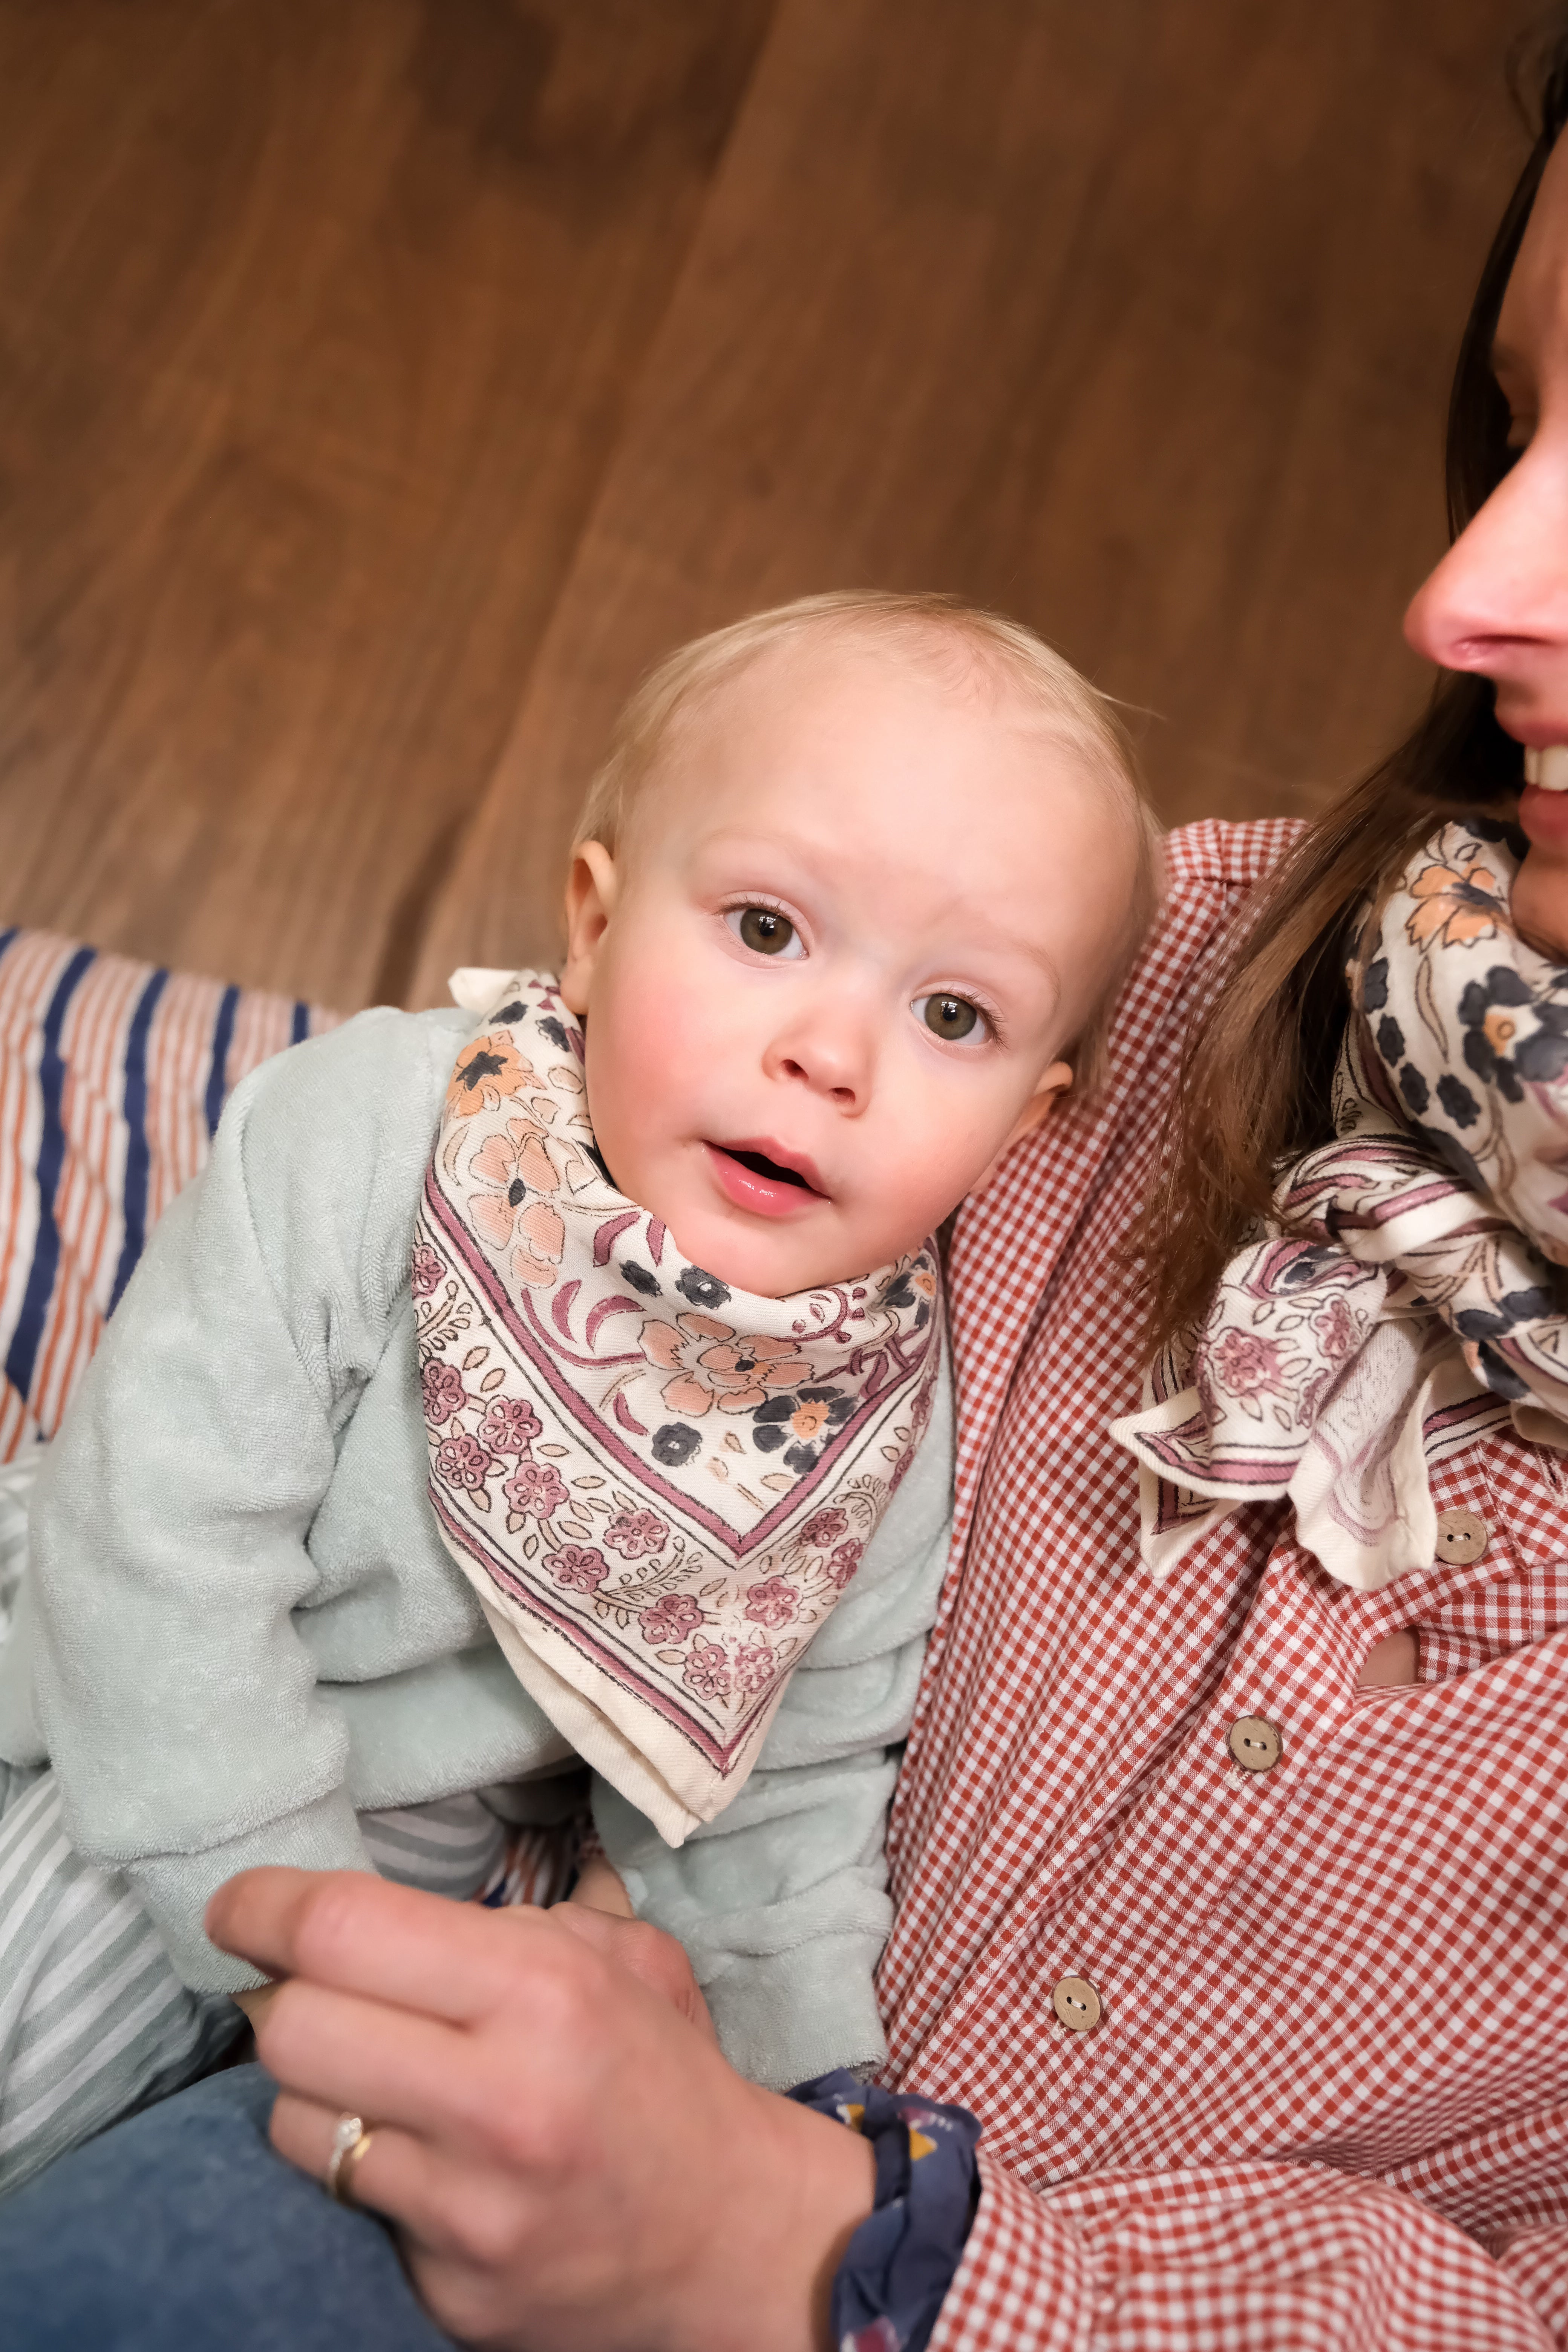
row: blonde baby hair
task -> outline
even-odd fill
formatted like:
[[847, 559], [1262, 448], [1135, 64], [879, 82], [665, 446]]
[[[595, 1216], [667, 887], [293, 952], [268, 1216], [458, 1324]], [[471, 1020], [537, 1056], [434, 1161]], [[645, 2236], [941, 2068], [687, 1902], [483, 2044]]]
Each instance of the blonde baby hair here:
[[596, 840], [615, 855], [636, 796], [658, 764], [678, 727], [721, 688], [771, 649], [814, 635], [847, 635], [909, 655], [957, 688], [1002, 685], [1038, 716], [1047, 733], [1104, 778], [1134, 828], [1134, 875], [1125, 927], [1099, 1005], [1070, 1049], [1078, 1094], [1092, 1093], [1105, 1076], [1107, 1034], [1115, 997], [1152, 922], [1160, 899], [1160, 827], [1143, 794], [1132, 746], [1116, 706], [1030, 630], [1015, 621], [942, 593], [843, 590], [808, 596], [761, 612], [702, 635], [671, 653], [644, 677], [619, 716], [605, 758], [589, 784], [573, 845]]

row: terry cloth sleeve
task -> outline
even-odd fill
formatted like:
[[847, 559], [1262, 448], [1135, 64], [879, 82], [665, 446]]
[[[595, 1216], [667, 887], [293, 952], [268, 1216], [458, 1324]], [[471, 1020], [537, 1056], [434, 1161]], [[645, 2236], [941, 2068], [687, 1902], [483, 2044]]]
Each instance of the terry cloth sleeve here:
[[1249, 2352], [1561, 2352], [1563, 2339], [1542, 2313], [1562, 2292], [1557, 2264], [1538, 2283], [1523, 2246], [1521, 2265], [1495, 2262], [1480, 2245], [1412, 2196], [1331, 2168], [1266, 2163], [1187, 2169], [1173, 2174], [1098, 2174], [1040, 2196], [982, 2149], [980, 2201], [962, 2259], [931, 2337], [930, 2352], [1190, 2352], [1231, 2345]]
[[258, 1982], [256, 1973], [209, 1946], [200, 1925], [206, 1897], [233, 1873], [259, 1863], [370, 1868], [343, 1783], [350, 1741], [341, 1713], [322, 1693], [291, 1616], [318, 1582], [305, 1538], [334, 1471], [335, 1441], [384, 1350], [406, 1281], [413, 1222], [451, 1048], [451, 1023], [377, 1011], [263, 1065], [237, 1091], [219, 1125], [210, 1162], [161, 1220], [39, 1477], [32, 1525], [35, 1690], [42, 1735], [61, 1782], [68, 1834], [84, 1857], [130, 1876], [187, 1984], [226, 1991]]
[[725, 1811], [671, 1850], [619, 1792], [595, 1779], [593, 1802], [599, 1834], [639, 1915], [670, 1932], [685, 1945], [728, 2058], [752, 2080], [780, 2090], [841, 2067], [875, 2067], [887, 2054], [872, 1979], [891, 1919], [884, 1847], [886, 1815], [945, 1566], [952, 1519], [953, 1414], [950, 1365], [943, 1357], [927, 1435], [867, 1550], [854, 1582], [795, 1670], [750, 1780]]

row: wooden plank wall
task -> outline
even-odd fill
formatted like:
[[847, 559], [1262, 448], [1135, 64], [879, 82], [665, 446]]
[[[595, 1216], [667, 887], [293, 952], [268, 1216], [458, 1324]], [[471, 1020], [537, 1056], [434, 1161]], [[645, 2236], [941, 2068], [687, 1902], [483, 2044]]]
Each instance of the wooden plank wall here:
[[340, 1004], [436, 1001], [452, 963], [548, 956], [572, 816], [617, 704], [645, 663], [692, 632], [781, 596], [851, 582], [950, 586], [1020, 614], [1140, 711], [1150, 778], [1167, 817], [1300, 809], [1378, 751], [1423, 691], [1396, 632], [1402, 603], [1440, 542], [1439, 443], [1445, 381], [1469, 287], [1522, 145], [1502, 96], [1501, 58], [1533, 0], [0, 0], [0, 916]]

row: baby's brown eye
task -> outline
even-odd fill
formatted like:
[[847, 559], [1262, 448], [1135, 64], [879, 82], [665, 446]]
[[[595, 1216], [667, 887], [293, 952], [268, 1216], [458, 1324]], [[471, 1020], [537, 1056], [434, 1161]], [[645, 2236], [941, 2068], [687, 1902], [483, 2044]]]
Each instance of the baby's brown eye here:
[[953, 995], [933, 994], [918, 1001], [917, 1006], [927, 1027], [937, 1036], [950, 1041], [960, 1040], [973, 1034], [983, 1018], [973, 1003]]
[[755, 952], [769, 957], [787, 956], [797, 940], [795, 927], [785, 917], [768, 908], [752, 906], [735, 911], [729, 919], [731, 925], [743, 944]]

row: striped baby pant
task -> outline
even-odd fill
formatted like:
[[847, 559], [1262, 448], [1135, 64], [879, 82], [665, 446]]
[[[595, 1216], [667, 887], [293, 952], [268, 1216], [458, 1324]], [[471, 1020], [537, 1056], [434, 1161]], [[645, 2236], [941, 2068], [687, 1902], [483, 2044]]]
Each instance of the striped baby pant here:
[[[129, 1881], [77, 1856], [63, 1832], [59, 1790], [47, 1768], [14, 1768], [0, 1760], [0, 2196], [58, 2156], [130, 2113], [168, 2095], [207, 2073], [245, 2030], [244, 2015], [228, 1997], [195, 1994], [178, 1979]], [[489, 1885], [505, 1867], [507, 1827], [475, 1794], [416, 1807], [359, 1816], [370, 1857], [384, 1876], [464, 1900]], [[0, 1641], [9, 1622], [26, 1557], [25, 1495], [35, 1465], [0, 1466]]]

